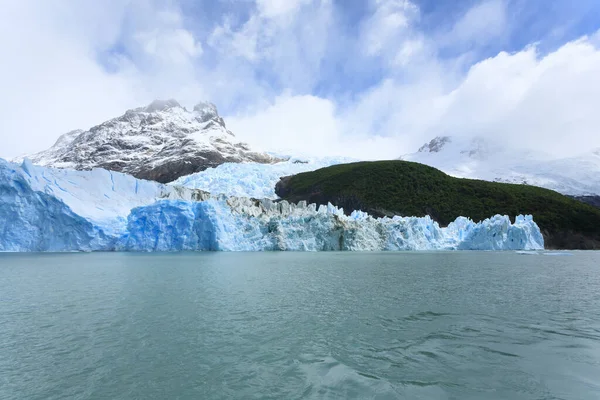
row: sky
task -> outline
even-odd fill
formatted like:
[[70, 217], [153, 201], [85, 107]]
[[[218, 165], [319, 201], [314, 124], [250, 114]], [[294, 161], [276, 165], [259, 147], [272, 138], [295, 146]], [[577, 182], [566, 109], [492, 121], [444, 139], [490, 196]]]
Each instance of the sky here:
[[49, 148], [61, 134], [77, 128], [86, 129], [157, 99], [173, 98], [189, 108], [203, 100], [214, 102], [234, 134], [257, 149], [321, 156], [340, 155], [366, 159], [388, 159], [412, 152], [437, 135], [483, 136], [517, 148], [535, 148], [558, 157], [574, 156], [600, 146], [600, 1], [594, 0], [91, 0], [0, 0], [0, 153], [0, 157], [9, 158]]

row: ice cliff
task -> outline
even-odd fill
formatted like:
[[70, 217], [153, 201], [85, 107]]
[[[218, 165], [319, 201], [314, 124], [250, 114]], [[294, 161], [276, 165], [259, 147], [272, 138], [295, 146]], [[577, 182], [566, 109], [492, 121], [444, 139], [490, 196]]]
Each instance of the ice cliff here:
[[530, 216], [519, 216], [513, 224], [508, 217], [496, 216], [479, 223], [461, 217], [447, 227], [441, 227], [430, 218], [402, 217], [376, 219], [360, 211], [347, 215], [336, 207], [301, 203], [297, 205], [265, 199], [258, 200], [242, 197], [212, 196], [203, 191], [135, 179], [129, 175], [98, 169], [87, 171], [60, 170], [36, 166], [26, 161], [19, 165], [0, 160], [0, 251], [171, 251], [192, 250], [247, 251], [289, 250], [298, 251], [347, 250], [353, 251], [440, 250], [534, 250], [543, 248], [543, 238], [538, 227]]
[[538, 227], [530, 216], [520, 216], [513, 225], [507, 217], [497, 216], [477, 224], [466, 218], [460, 218], [444, 229], [430, 218], [400, 217], [376, 219], [360, 211], [355, 211], [348, 217], [337, 207], [301, 203], [295, 205], [284, 202], [275, 203], [269, 200], [253, 200], [246, 198], [225, 198], [221, 197], [194, 203], [183, 201], [160, 201], [150, 206], [133, 209], [128, 219], [127, 234], [119, 240], [118, 249], [131, 251], [208, 250], [231, 251], [267, 251], [274, 250], [307, 251], [389, 251], [412, 250], [515, 250], [543, 248], [543, 239]]

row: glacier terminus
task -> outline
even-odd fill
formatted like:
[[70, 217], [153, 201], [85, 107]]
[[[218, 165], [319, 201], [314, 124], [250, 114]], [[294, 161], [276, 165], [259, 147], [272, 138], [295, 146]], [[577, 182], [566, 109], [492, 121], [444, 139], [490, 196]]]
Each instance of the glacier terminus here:
[[[337, 163], [330, 159], [319, 162], [301, 162], [291, 160], [271, 165], [252, 163], [230, 165], [224, 164], [170, 184], [142, 180], [126, 174], [97, 168], [87, 171], [52, 168], [34, 165], [27, 159], [20, 164], [0, 160], [0, 251], [11, 252], [126, 251], [388, 251], [415, 250], [539, 250], [544, 248], [544, 240], [539, 228], [531, 216], [518, 216], [513, 222], [506, 216], [496, 215], [478, 223], [461, 216], [444, 228], [429, 217], [411, 217], [375, 218], [359, 210], [346, 214], [344, 210], [331, 205], [293, 204], [275, 199], [272, 190], [257, 190], [272, 182], [278, 171], [295, 171], [315, 169]], [[219, 167], [230, 180], [216, 182]], [[243, 184], [236, 180], [234, 170], [243, 177]], [[198, 188], [214, 189], [218, 192], [213, 194]], [[252, 198], [254, 194], [263, 195], [261, 199]], [[274, 168], [274, 173], [267, 172], [270, 167]]]

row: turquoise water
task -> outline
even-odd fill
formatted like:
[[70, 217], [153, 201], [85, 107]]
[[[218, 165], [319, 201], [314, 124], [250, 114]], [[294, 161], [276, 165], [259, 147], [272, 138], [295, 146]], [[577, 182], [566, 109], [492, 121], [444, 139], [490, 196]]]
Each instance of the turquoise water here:
[[458, 253], [390, 253], [380, 254], [333, 253], [171, 254], [74, 254], [20, 255], [0, 254], [0, 399], [347, 399], [600, 399], [600, 253], [575, 252], [572, 256], [521, 255], [514, 253]]

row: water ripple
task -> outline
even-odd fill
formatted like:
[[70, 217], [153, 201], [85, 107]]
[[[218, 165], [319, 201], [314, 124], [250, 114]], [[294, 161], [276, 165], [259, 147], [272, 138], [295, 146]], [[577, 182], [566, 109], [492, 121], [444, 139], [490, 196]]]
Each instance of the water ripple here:
[[293, 254], [187, 254], [147, 255], [99, 254], [0, 256], [0, 343], [0, 399], [196, 399], [242, 398], [247, 399], [596, 399], [600, 398], [600, 273], [600, 254], [575, 252], [572, 257], [523, 258], [509, 253], [472, 253], [398, 254]]

